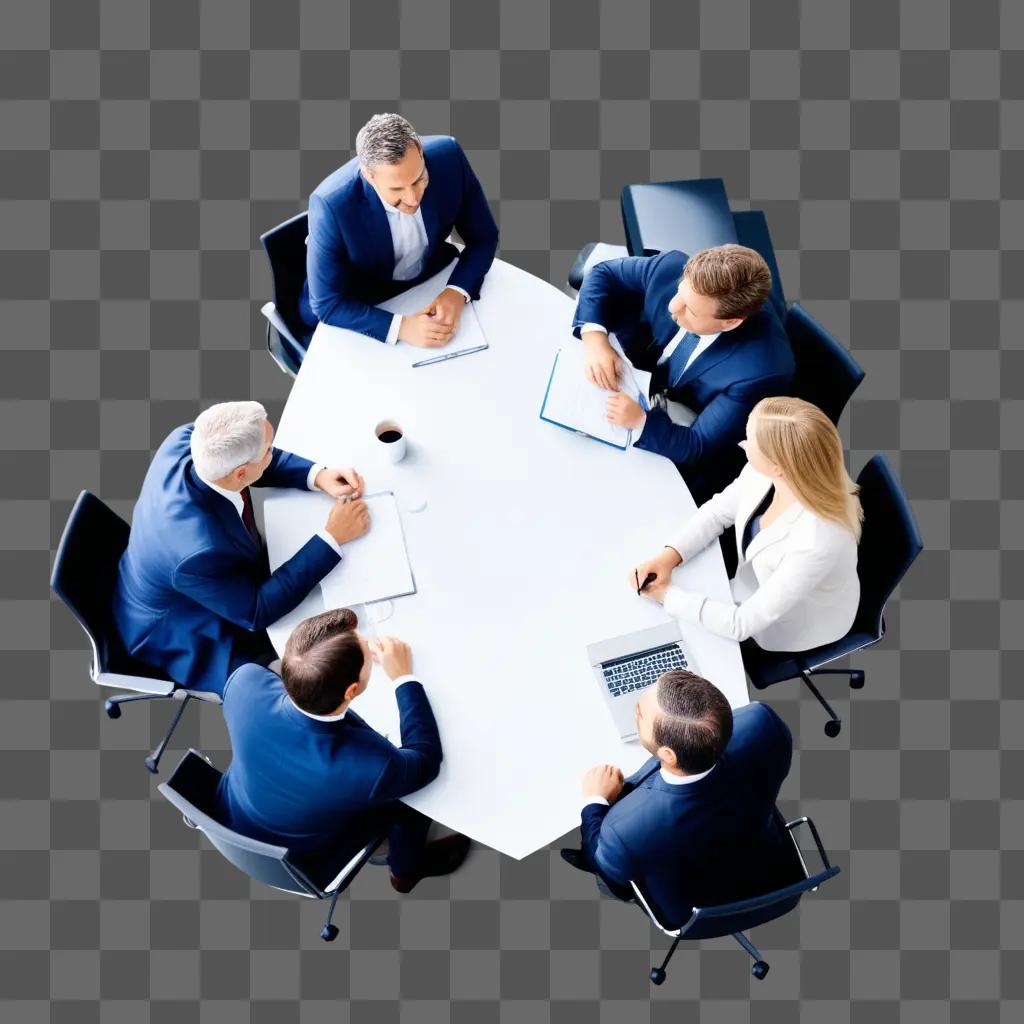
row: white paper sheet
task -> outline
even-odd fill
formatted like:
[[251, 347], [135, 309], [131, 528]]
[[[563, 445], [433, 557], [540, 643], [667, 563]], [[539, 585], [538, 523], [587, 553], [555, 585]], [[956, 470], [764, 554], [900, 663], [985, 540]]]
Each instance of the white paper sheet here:
[[[398, 348], [406, 352], [410, 364], [434, 357], [488, 345], [488, 340], [484, 334], [472, 303], [467, 303], [462, 312], [458, 328], [452, 340], [442, 348], [421, 348], [398, 342]], [[424, 308], [442, 290], [455, 261], [434, 277], [417, 285], [379, 305], [380, 309], [392, 314], [410, 315]]]
[[[377, 601], [415, 593], [415, 585], [405, 544], [398, 504], [393, 493], [389, 491], [366, 496], [371, 522], [370, 530], [361, 537], [344, 545], [342, 560], [321, 582], [325, 606], [330, 609]], [[268, 497], [267, 503], [287, 502], [287, 515], [276, 519], [280, 526], [273, 531], [268, 531], [268, 553], [272, 564], [277, 565], [291, 556], [325, 524], [333, 499], [326, 495], [309, 492], [292, 492]]]
[[[574, 343], [559, 349], [540, 417], [548, 421], [578, 431], [622, 449], [628, 448], [633, 433], [626, 428], [614, 425], [607, 421], [606, 405], [611, 393], [591, 383], [585, 375], [586, 357], [582, 344]], [[632, 367], [623, 359], [620, 365], [619, 386], [625, 393], [638, 400], [640, 396], [639, 389], [633, 378]]]

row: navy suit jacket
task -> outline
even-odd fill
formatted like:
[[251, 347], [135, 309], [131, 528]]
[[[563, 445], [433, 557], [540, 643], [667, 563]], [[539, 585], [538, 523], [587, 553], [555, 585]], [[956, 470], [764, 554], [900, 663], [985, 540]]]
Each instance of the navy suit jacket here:
[[390, 807], [400, 798], [425, 786], [437, 776], [443, 755], [435, 718], [421, 683], [408, 680], [395, 690], [400, 713], [401, 748], [372, 729], [350, 708], [343, 717], [329, 722], [308, 718], [292, 703], [279, 676], [259, 665], [245, 665], [232, 674], [225, 691], [223, 709], [234, 756], [218, 787], [221, 821], [245, 836], [288, 848], [298, 864], [319, 884], [332, 877], [375, 831], [386, 829]]
[[[498, 245], [498, 230], [481, 186], [457, 140], [448, 136], [429, 136], [421, 139], [429, 180], [420, 205], [428, 242], [420, 276], [407, 282], [392, 280], [395, 258], [387, 214], [375, 190], [361, 174], [358, 157], [351, 160], [322, 181], [310, 197], [307, 254], [307, 290], [299, 308], [312, 326], [318, 321], [358, 332], [385, 341], [393, 316], [374, 307], [434, 274], [459, 257], [448, 281], [478, 300], [482, 282], [493, 260]], [[455, 229], [465, 244], [461, 253], [445, 239]]]
[[[148, 663], [164, 669], [175, 682], [190, 688], [220, 692], [232, 670], [269, 647], [264, 628], [297, 606], [340, 559], [337, 551], [316, 535], [275, 572], [270, 573], [265, 546], [256, 547], [233, 504], [202, 482], [194, 470], [190, 450], [192, 423], [174, 430], [158, 449], [146, 474], [134, 512], [128, 546], [121, 559], [114, 599], [114, 618], [128, 651]], [[271, 462], [256, 486], [305, 488], [312, 462], [275, 448]]]
[[[676, 387], [669, 389], [665, 397], [685, 405], [698, 415], [690, 427], [673, 424], [664, 409], [655, 406], [649, 413], [636, 446], [668, 457], [682, 469], [688, 480], [694, 467], [706, 472], [711, 460], [725, 452], [726, 461], [744, 435], [747, 416], [761, 398], [788, 393], [795, 366], [788, 339], [770, 301], [732, 331], [721, 334], [710, 347], [693, 360]], [[585, 323], [598, 323], [616, 335], [630, 361], [640, 369], [653, 371], [661, 353], [680, 329], [667, 310], [689, 256], [676, 250], [649, 257], [628, 257], [599, 263], [589, 272], [580, 291], [572, 329], [578, 338]], [[737, 468], [730, 463], [727, 480], [735, 478]]]
[[733, 737], [710, 774], [695, 782], [676, 786], [661, 779], [656, 758], [645, 764], [646, 779], [610, 807], [589, 803], [582, 811], [583, 847], [589, 858], [605, 878], [619, 888], [635, 881], [662, 924], [671, 928], [686, 922], [695, 906], [715, 905], [759, 895], [792, 883], [792, 843], [775, 811], [776, 800], [791, 763], [792, 737], [785, 723], [765, 704], [753, 703], [735, 711]]

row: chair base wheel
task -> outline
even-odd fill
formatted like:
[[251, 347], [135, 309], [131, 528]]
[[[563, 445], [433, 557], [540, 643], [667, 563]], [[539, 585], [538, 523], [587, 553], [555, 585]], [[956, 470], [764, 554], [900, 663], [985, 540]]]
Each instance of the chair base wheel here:
[[662, 968], [652, 968], [650, 972], [650, 979], [653, 984], [658, 985], [663, 984], [666, 979], [666, 971]]
[[320, 934], [324, 942], [333, 942], [337, 937], [339, 933], [339, 928], [332, 924], [324, 926]]
[[118, 719], [121, 715], [121, 710], [118, 704], [108, 699], [104, 704], [104, 709], [107, 715], [111, 719]]
[[829, 720], [824, 727], [825, 734], [830, 738], [836, 738], [839, 734], [841, 730], [841, 722], [837, 720]]
[[850, 674], [850, 679], [849, 684], [851, 689], [862, 689], [865, 683], [865, 674], [863, 670], [852, 670]]
[[759, 980], [763, 980], [769, 972], [770, 966], [766, 961], [756, 961], [752, 967], [752, 975]]
[[147, 769], [151, 774], [157, 774], [159, 769], [159, 761], [151, 755], [146, 757], [144, 762]]

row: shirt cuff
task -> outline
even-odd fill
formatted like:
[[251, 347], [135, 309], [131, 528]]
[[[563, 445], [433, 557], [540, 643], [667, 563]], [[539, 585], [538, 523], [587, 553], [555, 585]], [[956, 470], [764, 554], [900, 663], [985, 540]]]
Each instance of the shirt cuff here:
[[642, 422], [638, 427], [632, 428], [632, 439], [631, 444], [635, 446], [641, 438], [647, 421], [647, 415], [645, 412]]
[[674, 586], [670, 586], [667, 590], [663, 602], [663, 606], [668, 613], [674, 617], [699, 624], [702, 607], [706, 599], [703, 595]]
[[316, 536], [320, 537], [323, 541], [337, 553], [339, 557], [343, 556], [343, 552], [342, 548], [327, 531], [326, 529], [321, 529], [317, 531]]
[[396, 689], [400, 686], [408, 682], [414, 681], [418, 681], [417, 677], [412, 674], [407, 674], [397, 678], [393, 684]]
[[607, 335], [608, 333], [607, 329], [602, 325], [595, 323], [584, 323], [580, 330], [581, 335], [588, 332], [599, 332]]
[[391, 325], [385, 338], [385, 344], [392, 345], [397, 344], [400, 326], [402, 318], [400, 314], [395, 314], [392, 319]]
[[311, 467], [307, 476], [306, 486], [308, 490], [313, 491], [318, 490], [315, 480], [320, 471], [327, 468], [326, 464], [318, 463], [320, 464], [315, 464]]
[[608, 800], [602, 796], [599, 795], [585, 796], [581, 805], [581, 810], [589, 805], [594, 804], [605, 806], [609, 806]]
[[459, 293], [464, 297], [467, 304], [472, 301], [470, 295], [462, 288], [458, 286], [447, 284], [446, 287]]

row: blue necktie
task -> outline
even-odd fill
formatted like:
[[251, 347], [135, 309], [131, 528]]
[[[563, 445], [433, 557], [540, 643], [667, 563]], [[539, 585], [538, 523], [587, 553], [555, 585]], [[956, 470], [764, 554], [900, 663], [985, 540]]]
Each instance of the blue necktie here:
[[656, 368], [651, 392], [658, 393], [677, 387], [690, 358], [700, 341], [700, 336], [691, 332], [686, 332], [667, 361]]

